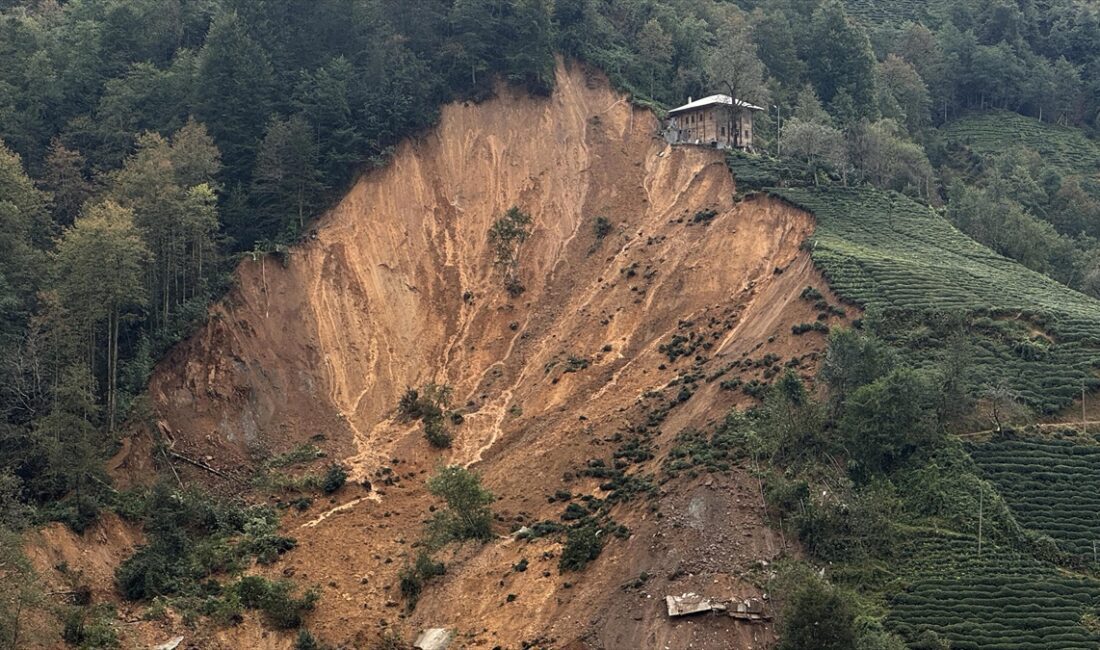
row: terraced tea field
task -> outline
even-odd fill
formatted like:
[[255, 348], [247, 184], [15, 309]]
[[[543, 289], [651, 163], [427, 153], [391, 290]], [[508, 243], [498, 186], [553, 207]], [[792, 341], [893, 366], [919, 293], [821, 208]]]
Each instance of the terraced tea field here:
[[986, 544], [978, 556], [977, 541], [974, 537], [930, 533], [910, 537], [904, 548], [899, 550], [900, 557], [910, 558], [901, 570], [908, 576], [906, 589], [890, 598], [889, 626], [909, 639], [915, 639], [926, 629], [950, 641], [954, 650], [1062, 650], [1100, 647], [1100, 633], [1084, 625], [1100, 606], [1100, 581], [1082, 575], [1070, 574], [1012, 550]]
[[782, 188], [771, 192], [815, 214], [818, 224], [813, 243], [813, 258], [839, 296], [868, 308], [868, 319], [876, 318], [876, 330], [905, 352], [917, 367], [936, 363], [948, 355], [949, 315], [963, 315], [974, 345], [972, 364], [978, 384], [1005, 384], [1019, 391], [1024, 401], [1041, 412], [1053, 413], [1071, 404], [1083, 387], [1100, 388], [1100, 303], [997, 254], [964, 235], [933, 210], [899, 194], [864, 188]]
[[999, 440], [969, 445], [969, 452], [985, 477], [996, 486], [1023, 527], [1051, 536], [1062, 550], [1091, 561], [1095, 544], [1100, 544], [1100, 446], [1093, 444], [1076, 444], [1069, 440], [1037, 439]]
[[979, 154], [995, 154], [1021, 145], [1039, 152], [1045, 160], [1057, 166], [1067, 173], [1086, 174], [1095, 174], [1100, 171], [1100, 145], [1089, 139], [1078, 129], [1058, 126], [1010, 112], [995, 111], [967, 116], [942, 127], [941, 133], [948, 144], [956, 144], [964, 146]]

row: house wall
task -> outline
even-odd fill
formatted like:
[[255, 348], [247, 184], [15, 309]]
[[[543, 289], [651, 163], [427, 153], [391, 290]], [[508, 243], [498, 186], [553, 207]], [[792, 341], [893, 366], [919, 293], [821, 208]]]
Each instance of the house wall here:
[[737, 124], [729, 107], [710, 106], [679, 115], [672, 120], [672, 128], [679, 130], [679, 142], [706, 144], [716, 142], [723, 146], [746, 148], [752, 148], [753, 130], [752, 111], [741, 111], [741, 135], [739, 139], [736, 132]]

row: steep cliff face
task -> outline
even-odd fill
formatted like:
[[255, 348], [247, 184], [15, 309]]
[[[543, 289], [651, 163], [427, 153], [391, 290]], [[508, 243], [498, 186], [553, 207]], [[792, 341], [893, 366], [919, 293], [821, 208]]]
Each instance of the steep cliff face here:
[[[454, 626], [464, 645], [513, 647], [540, 638], [545, 647], [764, 647], [774, 636], [769, 626], [746, 626], [725, 618], [669, 623], [663, 610], [663, 595], [695, 590], [742, 597], [761, 593], [751, 569], [781, 553], [784, 543], [766, 527], [757, 483], [741, 468], [717, 477], [669, 481], [657, 493], [620, 506], [614, 516], [633, 531], [629, 539], [612, 541], [585, 573], [558, 575], [559, 542], [499, 540], [444, 552], [449, 574], [430, 587], [413, 615], [399, 618], [396, 574], [430, 511], [423, 480], [441, 462], [473, 466], [496, 496], [502, 534], [514, 523], [559, 519], [563, 505], [546, 501], [557, 490], [600, 496], [599, 482], [577, 472], [591, 458], [610, 457], [617, 435], [643, 422], [683, 374], [710, 374], [746, 357], [798, 358], [809, 376], [822, 335], [793, 336], [791, 324], [814, 320], [817, 311], [798, 295], [807, 284], [826, 290], [800, 245], [813, 229], [808, 214], [764, 197], [735, 203], [735, 185], [719, 151], [669, 147], [655, 136], [658, 121], [615, 94], [601, 76], [562, 65], [551, 98], [533, 98], [506, 91], [489, 102], [445, 107], [438, 129], [400, 147], [387, 167], [368, 173], [282, 265], [271, 258], [242, 262], [235, 292], [213, 310], [208, 324], [159, 366], [150, 386], [155, 421], [178, 451], [231, 474], [272, 452], [315, 440], [374, 487], [347, 486], [333, 502], [285, 519], [301, 545], [276, 567], [325, 589], [311, 628], [335, 642], [364, 643], [388, 626], [410, 636], [421, 626]], [[396, 418], [396, 402], [407, 387], [449, 383], [465, 416], [450, 451], [431, 450], [417, 425]], [[653, 437], [656, 457], [643, 466], [655, 476], [676, 435], [688, 427], [707, 428], [748, 396], [699, 380], [694, 395], [670, 409]], [[513, 205], [533, 216], [532, 236], [520, 249], [520, 277], [527, 291], [512, 299], [505, 290], [486, 237], [492, 222]], [[699, 341], [691, 354], [673, 361], [661, 348], [678, 335]], [[135, 475], [145, 470], [137, 452], [118, 458], [116, 473]], [[726, 377], [759, 378], [758, 367], [730, 370]], [[634, 590], [620, 587], [643, 572], [653, 577]], [[611, 233], [596, 237], [596, 217], [610, 220]], [[521, 574], [509, 569], [523, 557], [532, 567]], [[390, 485], [379, 484], [379, 470], [390, 472]]]

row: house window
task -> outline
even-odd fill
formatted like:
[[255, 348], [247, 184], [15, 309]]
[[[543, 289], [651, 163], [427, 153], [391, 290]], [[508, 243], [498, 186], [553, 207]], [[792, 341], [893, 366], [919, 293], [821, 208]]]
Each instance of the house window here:
[[726, 135], [726, 129], [724, 126], [720, 128], [721, 137], [725, 137]]

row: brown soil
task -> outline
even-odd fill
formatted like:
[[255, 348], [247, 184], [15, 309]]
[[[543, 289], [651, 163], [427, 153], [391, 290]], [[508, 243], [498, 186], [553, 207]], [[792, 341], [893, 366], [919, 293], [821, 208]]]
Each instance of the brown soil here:
[[[720, 476], [675, 479], [662, 485], [659, 494], [618, 506], [613, 515], [633, 533], [627, 540], [613, 539], [585, 572], [559, 575], [557, 540], [513, 541], [506, 533], [518, 524], [559, 518], [564, 504], [546, 502], [557, 489], [602, 496], [597, 480], [576, 477], [589, 458], [611, 458], [613, 435], [644, 420], [655, 401], [648, 391], [676, 395], [669, 382], [692, 370], [709, 375], [744, 357], [800, 358], [800, 372], [811, 378], [825, 337], [817, 332], [793, 336], [790, 325], [815, 320], [818, 311], [798, 294], [809, 284], [829, 293], [800, 245], [813, 230], [810, 215], [764, 196], [735, 202], [735, 185], [718, 151], [669, 146], [655, 136], [657, 121], [613, 92], [603, 77], [562, 65], [552, 99], [533, 98], [505, 90], [487, 103], [449, 105], [434, 132], [400, 146], [389, 166], [366, 175], [290, 256], [286, 267], [271, 258], [242, 263], [234, 293], [213, 309], [207, 325], [160, 364], [150, 385], [154, 423], [180, 453], [240, 477], [271, 453], [314, 440], [374, 489], [351, 482], [332, 499], [283, 520], [300, 545], [271, 570], [323, 588], [323, 599], [309, 627], [329, 642], [364, 648], [387, 627], [410, 639], [421, 627], [450, 626], [459, 632], [458, 647], [517, 648], [526, 641], [547, 648], [763, 648], [776, 640], [772, 625], [750, 625], [717, 615], [670, 622], [664, 611], [663, 595], [693, 591], [724, 597], [762, 596], [767, 564], [791, 549], [766, 525], [758, 484], [745, 467]], [[404, 616], [396, 575], [418, 538], [433, 501], [424, 488], [425, 477], [441, 462], [475, 467], [497, 497], [499, 540], [444, 550], [448, 573], [429, 587], [414, 613]], [[430, 449], [417, 424], [399, 420], [394, 409], [404, 389], [430, 382], [450, 384], [465, 416], [450, 451]], [[688, 427], [706, 428], [752, 398], [711, 381], [670, 412], [655, 441], [657, 459], [642, 466], [654, 475], [677, 433]], [[494, 219], [514, 204], [534, 217], [533, 236], [520, 251], [523, 295], [510, 299], [488, 251], [487, 232]], [[146, 480], [151, 467], [148, 439], [140, 436], [111, 466], [122, 482]], [[709, 344], [672, 363], [658, 347], [691, 331]], [[254, 643], [256, 631], [208, 633], [205, 648]], [[613, 232], [598, 242], [593, 228], [597, 215], [612, 220]], [[760, 378], [764, 368], [737, 369], [722, 378]], [[209, 480], [208, 473], [177, 463], [184, 478]], [[588, 359], [588, 368], [566, 373], [569, 356]], [[271, 636], [263, 642], [289, 648], [290, 636]], [[622, 587], [643, 573], [652, 576], [639, 587]], [[717, 212], [709, 222], [694, 222], [702, 209]], [[531, 563], [523, 574], [510, 570], [523, 557]]]

